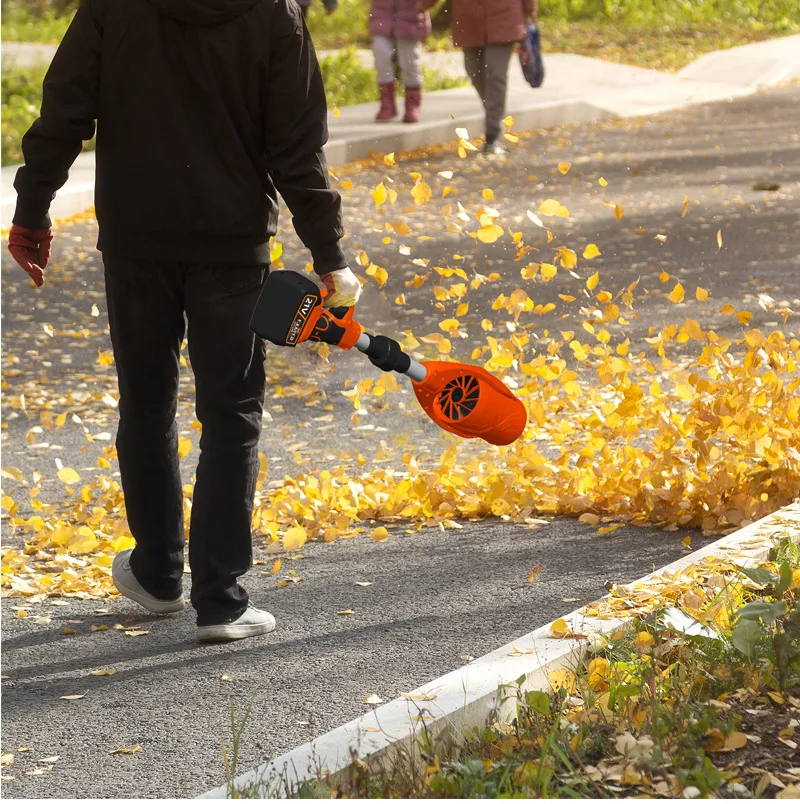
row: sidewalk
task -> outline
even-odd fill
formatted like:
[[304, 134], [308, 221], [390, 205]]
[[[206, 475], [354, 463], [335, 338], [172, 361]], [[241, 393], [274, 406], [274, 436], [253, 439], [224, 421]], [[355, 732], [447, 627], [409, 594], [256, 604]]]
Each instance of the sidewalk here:
[[[514, 118], [516, 131], [611, 118], [624, 118], [652, 114], [701, 103], [736, 98], [787, 80], [800, 78], [800, 34], [707, 54], [674, 75], [567, 54], [545, 55], [546, 77], [543, 87], [535, 91], [525, 83], [518, 65], [512, 60], [507, 109]], [[456, 128], [465, 127], [474, 138], [482, 135], [483, 113], [473, 88], [467, 87], [426, 94], [420, 124], [374, 124], [375, 103], [341, 108], [337, 117], [331, 109], [328, 121], [330, 136], [326, 151], [330, 165], [334, 167], [369, 156], [371, 152], [390, 153], [454, 141]], [[65, 187], [60, 191], [51, 208], [54, 219], [76, 214], [91, 204], [95, 155], [87, 152], [80, 157]], [[7, 227], [16, 201], [12, 185], [16, 166], [2, 168], [2, 224]], [[457, 74], [463, 74], [459, 53], [436, 53], [427, 55], [431, 66]], [[3, 44], [3, 57], [30, 58], [22, 47]], [[369, 64], [369, 51], [359, 51], [363, 59]]]

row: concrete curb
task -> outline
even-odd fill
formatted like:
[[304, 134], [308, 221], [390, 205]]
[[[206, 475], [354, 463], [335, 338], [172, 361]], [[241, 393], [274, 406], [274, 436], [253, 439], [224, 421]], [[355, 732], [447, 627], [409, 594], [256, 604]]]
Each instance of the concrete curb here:
[[[234, 789], [258, 787], [260, 797], [286, 798], [287, 789], [323, 776], [337, 777], [355, 764], [385, 762], [402, 755], [413, 756], [423, 730], [429, 735], [442, 733], [446, 729], [456, 733], [484, 725], [494, 711], [500, 719], [511, 720], [514, 712], [515, 690], [550, 689], [549, 674], [558, 669], [576, 667], [588, 650], [587, 640], [555, 640], [549, 637], [550, 623], [409, 693], [409, 699], [401, 697], [377, 708], [370, 712], [234, 779]], [[642, 583], [665, 572], [675, 573], [709, 556], [725, 557], [744, 567], [766, 558], [777, 537], [787, 535], [800, 539], [800, 501], [655, 571], [633, 583]], [[578, 609], [564, 617], [573, 632], [588, 634], [608, 634], [625, 625], [630, 620], [589, 618]], [[228, 798], [227, 786], [221, 786], [199, 798]]]

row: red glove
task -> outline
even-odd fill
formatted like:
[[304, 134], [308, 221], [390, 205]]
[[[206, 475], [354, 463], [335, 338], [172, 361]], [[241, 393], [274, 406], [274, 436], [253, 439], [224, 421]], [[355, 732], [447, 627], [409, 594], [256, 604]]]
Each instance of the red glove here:
[[51, 255], [51, 243], [53, 238], [51, 229], [31, 229], [12, 224], [9, 234], [8, 248], [14, 259], [19, 265], [33, 280], [37, 287], [41, 287], [44, 282], [44, 270]]

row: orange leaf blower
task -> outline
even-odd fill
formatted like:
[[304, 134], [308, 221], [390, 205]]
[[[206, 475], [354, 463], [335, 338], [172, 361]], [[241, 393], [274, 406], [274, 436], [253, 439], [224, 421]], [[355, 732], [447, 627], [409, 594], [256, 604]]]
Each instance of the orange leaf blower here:
[[404, 352], [396, 341], [383, 335], [368, 335], [353, 318], [353, 308], [324, 309], [323, 302], [326, 292], [308, 277], [293, 271], [282, 270], [270, 272], [251, 319], [250, 328], [254, 333], [276, 345], [293, 347], [307, 340], [324, 342], [346, 350], [355, 347], [367, 356], [374, 365], [384, 371], [394, 371], [409, 377], [417, 399], [431, 419], [443, 429], [464, 438], [480, 438], [493, 445], [508, 445], [520, 437], [527, 423], [526, 408], [502, 382], [481, 367], [451, 362], [417, 362]]

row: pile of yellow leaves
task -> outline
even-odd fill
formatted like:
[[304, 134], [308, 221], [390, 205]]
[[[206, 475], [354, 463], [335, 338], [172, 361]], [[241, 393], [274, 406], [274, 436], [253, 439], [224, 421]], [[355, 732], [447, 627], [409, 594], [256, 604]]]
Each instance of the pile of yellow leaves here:
[[[675, 529], [697, 527], [709, 534], [730, 531], [768, 514], [800, 497], [800, 340], [789, 333], [748, 328], [752, 313], [726, 305], [718, 313], [738, 319], [742, 336], [727, 339], [692, 318], [651, 331], [637, 352], [627, 335], [638, 281], [613, 294], [600, 286], [599, 271], [581, 277], [578, 251], [557, 244], [552, 262], [528, 263], [519, 272], [526, 284], [496, 298], [491, 309], [509, 320], [480, 320], [486, 343], [473, 349], [470, 357], [507, 383], [528, 408], [529, 427], [515, 445], [498, 449], [452, 440], [436, 466], [423, 467], [410, 451], [392, 467], [372, 467], [362, 473], [343, 466], [299, 472], [267, 487], [267, 461], [263, 455], [253, 526], [279, 549], [299, 550], [309, 538], [335, 539], [355, 535], [364, 519], [442, 527], [490, 515], [531, 525], [537, 516], [575, 515], [605, 534], [626, 523]], [[8, 494], [1, 501], [12, 525], [22, 529], [27, 540], [25, 551], [4, 550], [2, 561], [2, 588], [14, 594], [100, 596], [111, 591], [109, 567], [113, 553], [131, 544], [119, 483], [106, 478], [80, 488], [76, 477], [62, 477], [68, 489], [66, 503], [43, 506], [17, 469], [3, 475], [29, 488], [33, 517], [19, 516], [19, 502]], [[467, 338], [468, 295], [501, 278], [497, 273], [469, 275], [463, 268], [431, 266], [426, 258], [411, 261], [426, 271], [405, 283], [415, 294], [432, 275], [435, 305], [445, 316], [436, 332], [418, 337], [407, 331], [404, 347], [416, 356], [450, 360], [454, 339]], [[497, 210], [482, 205], [495, 194], [486, 188], [473, 219], [461, 202], [445, 210], [449, 232], [465, 232], [487, 244], [506, 236]], [[534, 289], [559, 275], [572, 277], [580, 286], [557, 295], [566, 305], [581, 299], [569, 312], [570, 328], [536, 331], [536, 327], [557, 305], [534, 303]], [[371, 378], [343, 392], [358, 411], [364, 401], [400, 389], [401, 384], [388, 374], [373, 385]], [[555, 237], [539, 217], [566, 218], [570, 211], [556, 199], [546, 199], [527, 217], [549, 244]], [[433, 190], [421, 174], [413, 172], [410, 192], [415, 208], [430, 202]], [[371, 193], [374, 204], [388, 215], [399, 194], [383, 181]], [[388, 273], [360, 251], [358, 261], [381, 287]], [[531, 249], [519, 232], [506, 231], [520, 261]], [[685, 302], [685, 288], [677, 282], [664, 297], [664, 304]], [[386, 232], [411, 234], [407, 223], [386, 222]], [[593, 242], [580, 252], [586, 262], [602, 253]], [[692, 304], [706, 305], [709, 293], [697, 286]], [[792, 311], [785, 307], [777, 311], [786, 322]], [[114, 457], [113, 448], [105, 451], [107, 466]], [[612, 204], [617, 220], [623, 214], [618, 204]], [[437, 175], [451, 179], [452, 170]]]

